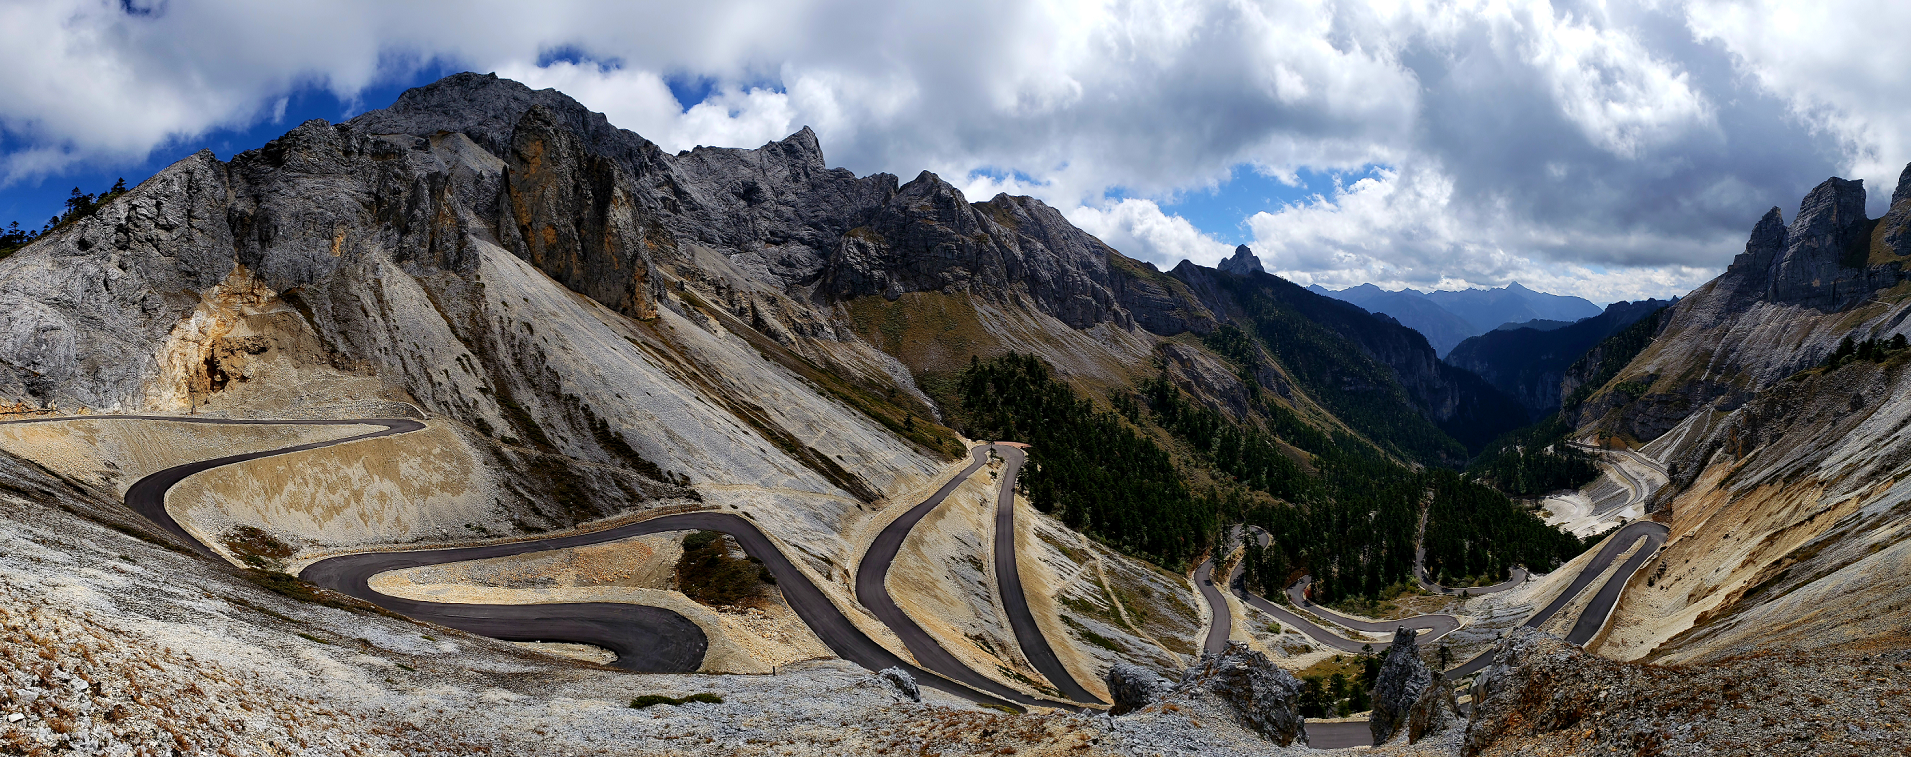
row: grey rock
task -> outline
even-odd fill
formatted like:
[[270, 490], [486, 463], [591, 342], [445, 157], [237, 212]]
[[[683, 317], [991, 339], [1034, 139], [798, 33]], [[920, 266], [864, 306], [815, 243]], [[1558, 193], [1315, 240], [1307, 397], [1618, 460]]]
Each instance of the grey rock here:
[[1113, 665], [1103, 678], [1113, 700], [1109, 715], [1122, 715], [1145, 707], [1161, 698], [1170, 690], [1171, 684], [1151, 670], [1131, 663], [1123, 662]]
[[892, 686], [905, 697], [912, 701], [921, 701], [921, 695], [917, 684], [912, 675], [898, 667], [891, 667], [882, 670], [877, 674], [878, 678]]
[[1863, 275], [1868, 251], [1868, 226], [1865, 210], [1865, 191], [1861, 180], [1846, 180], [1834, 177], [1826, 180], [1808, 194], [1786, 236], [1786, 250], [1772, 270], [1770, 295], [1773, 300], [1834, 308], [1855, 297], [1862, 297], [1870, 292]]
[[1220, 271], [1241, 275], [1248, 275], [1254, 273], [1265, 273], [1262, 263], [1247, 245], [1238, 245], [1232, 256], [1221, 261], [1218, 266]]
[[1177, 698], [1202, 700], [1230, 713], [1241, 726], [1281, 746], [1307, 743], [1304, 720], [1300, 714], [1298, 701], [1303, 687], [1300, 681], [1275, 665], [1262, 653], [1252, 650], [1243, 642], [1230, 642], [1225, 652], [1204, 654], [1199, 663], [1187, 670], [1171, 694]]
[[1428, 737], [1437, 735], [1462, 723], [1456, 696], [1442, 673], [1435, 671], [1429, 684], [1407, 712], [1406, 729], [1408, 744], [1416, 743]]
[[1416, 632], [1400, 627], [1396, 631], [1372, 690], [1373, 709], [1369, 722], [1375, 743], [1386, 743], [1407, 722], [1409, 712], [1421, 698], [1434, 679], [1434, 675], [1420, 658]]

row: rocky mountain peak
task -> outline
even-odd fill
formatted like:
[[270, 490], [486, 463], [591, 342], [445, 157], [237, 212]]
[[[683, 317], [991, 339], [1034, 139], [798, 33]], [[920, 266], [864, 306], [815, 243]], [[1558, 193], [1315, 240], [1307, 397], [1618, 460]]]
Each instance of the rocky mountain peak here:
[[1232, 257], [1225, 259], [1219, 263], [1218, 267], [1220, 271], [1242, 275], [1253, 273], [1266, 273], [1259, 259], [1245, 244], [1237, 246]]
[[1376, 743], [1384, 743], [1393, 738], [1396, 732], [1407, 720], [1408, 712], [1433, 682], [1433, 674], [1420, 658], [1416, 632], [1403, 627], [1397, 629], [1375, 682], [1372, 694], [1374, 708], [1368, 725]]
[[810, 127], [806, 125], [781, 141], [771, 143], [765, 146], [792, 160], [802, 163], [815, 170], [827, 169], [818, 137]]
[[1764, 273], [1784, 250], [1787, 232], [1780, 208], [1774, 206], [1757, 222], [1746, 244], [1745, 251], [1736, 256], [1727, 271]]

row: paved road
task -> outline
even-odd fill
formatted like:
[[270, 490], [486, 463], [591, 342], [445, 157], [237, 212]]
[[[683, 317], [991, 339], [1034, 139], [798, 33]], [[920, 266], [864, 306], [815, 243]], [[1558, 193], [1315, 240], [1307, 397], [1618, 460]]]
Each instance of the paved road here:
[[1000, 596], [1012, 630], [1026, 659], [1068, 699], [1086, 704], [1106, 704], [1082, 686], [1059, 660], [1029, 609], [1017, 562], [1014, 520], [1014, 485], [1027, 456], [1020, 448], [1004, 446], [999, 452], [1007, 463], [999, 483], [994, 545], [994, 563]]
[[1350, 629], [1364, 632], [1392, 634], [1398, 627], [1406, 627], [1427, 633], [1421, 640], [1430, 641], [1460, 627], [1460, 620], [1455, 616], [1448, 614], [1428, 614], [1393, 620], [1375, 620], [1342, 614], [1314, 603], [1307, 597], [1306, 592], [1311, 583], [1311, 576], [1303, 576], [1300, 580], [1287, 588], [1286, 593], [1294, 605], [1329, 621]]
[[[1213, 560], [1211, 556], [1198, 566], [1194, 575], [1196, 586], [1211, 609], [1211, 617], [1203, 648], [1205, 653], [1219, 653], [1224, 651], [1231, 634], [1231, 614], [1228, 605], [1212, 580]], [[1237, 564], [1232, 574], [1237, 577], [1242, 573], [1242, 566]]]
[[874, 539], [859, 564], [855, 584], [858, 599], [898, 636], [913, 656], [925, 667], [949, 678], [1000, 698], [1026, 705], [1057, 706], [1056, 702], [1029, 696], [977, 672], [954, 657], [894, 602], [885, 585], [886, 575], [906, 538], [919, 521], [943, 503], [951, 493], [986, 463], [988, 452], [1012, 449], [985, 444], [971, 450], [972, 462], [934, 494], [887, 525]]
[[[603, 531], [522, 542], [451, 549], [347, 555], [319, 561], [303, 570], [300, 578], [362, 599], [413, 618], [501, 639], [576, 642], [602, 646], [618, 653], [617, 667], [648, 672], [687, 672], [699, 668], [707, 643], [700, 629], [686, 618], [663, 608], [617, 603], [579, 603], [528, 605], [492, 605], [419, 602], [384, 595], [369, 589], [368, 578], [386, 570], [582, 546], [652, 533], [683, 530], [712, 530], [729, 534], [770, 570], [789, 604], [826, 645], [839, 656], [873, 671], [896, 666], [910, 672], [919, 683], [977, 703], [1010, 704], [909, 664], [865, 635], [753, 524], [735, 514], [696, 512], [662, 517]], [[343, 438], [190, 463], [161, 470], [135, 482], [127, 494], [127, 505], [202, 554], [215, 554], [172, 519], [164, 505], [165, 491], [190, 475], [224, 465], [419, 430], [424, 424], [412, 419], [252, 420], [130, 415], [52, 417], [7, 421], [0, 424], [59, 422], [77, 420], [141, 420], [232, 425], [377, 425], [379, 430]]]
[[1331, 749], [1368, 746], [1373, 746], [1373, 738], [1368, 720], [1339, 722], [1312, 722], [1305, 725], [1310, 747], [1317, 749]]

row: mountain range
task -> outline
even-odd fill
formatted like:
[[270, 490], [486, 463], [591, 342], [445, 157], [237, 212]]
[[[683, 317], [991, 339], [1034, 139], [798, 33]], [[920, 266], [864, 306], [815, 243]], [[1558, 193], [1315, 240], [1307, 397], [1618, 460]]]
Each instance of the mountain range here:
[[1515, 281], [1502, 288], [1422, 291], [1411, 289], [1387, 291], [1369, 283], [1337, 291], [1312, 284], [1308, 290], [1355, 304], [1371, 312], [1385, 314], [1422, 333], [1443, 357], [1466, 338], [1482, 334], [1508, 324], [1540, 320], [1571, 322], [1598, 315], [1602, 309], [1583, 298], [1532, 291]]
[[1560, 409], [1562, 398], [1562, 383], [1569, 367], [1610, 336], [1676, 302], [1676, 298], [1670, 301], [1654, 300], [1612, 303], [1599, 315], [1569, 323], [1542, 321], [1507, 325], [1463, 340], [1445, 356], [1444, 361], [1478, 375], [1503, 392], [1515, 397], [1535, 419]]

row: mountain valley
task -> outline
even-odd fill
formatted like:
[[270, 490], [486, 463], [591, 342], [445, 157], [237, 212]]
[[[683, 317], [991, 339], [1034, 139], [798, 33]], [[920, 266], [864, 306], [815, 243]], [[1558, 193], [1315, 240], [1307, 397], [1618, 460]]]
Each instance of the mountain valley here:
[[1187, 261], [1167, 270], [1123, 255], [1036, 198], [1000, 194], [979, 203], [927, 170], [910, 179], [831, 168], [809, 128], [754, 149], [704, 147], [671, 153], [555, 90], [464, 72], [338, 124], [313, 120], [226, 162], [205, 150], [63, 219], [0, 262], [0, 754], [1112, 754], [1295, 754], [1352, 747], [1380, 755], [1895, 753], [1910, 744], [1911, 542], [1906, 540], [1911, 313], [1911, 167], [1881, 219], [1866, 218], [1863, 183], [1831, 179], [1809, 193], [1790, 225], [1772, 208], [1728, 271], [1685, 297], [1598, 306], [1520, 287], [1462, 292], [1320, 291], [1270, 273], [1246, 245], [1213, 269]]

